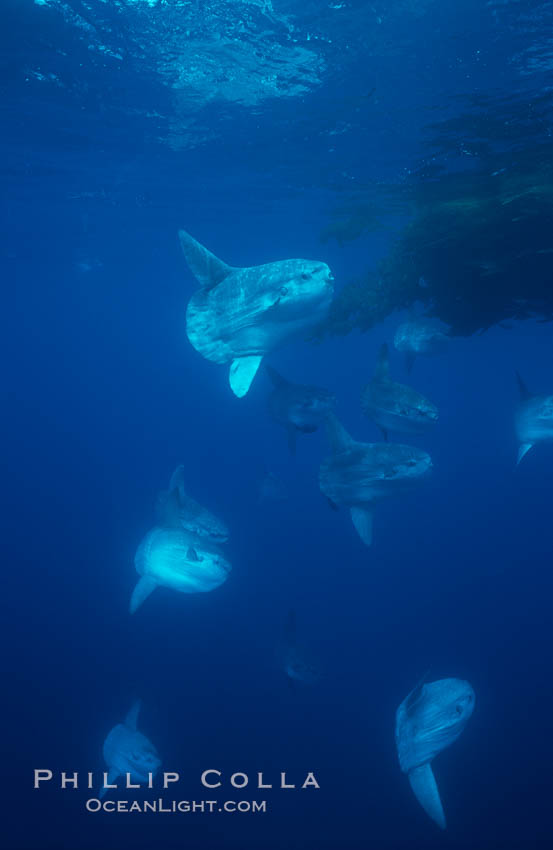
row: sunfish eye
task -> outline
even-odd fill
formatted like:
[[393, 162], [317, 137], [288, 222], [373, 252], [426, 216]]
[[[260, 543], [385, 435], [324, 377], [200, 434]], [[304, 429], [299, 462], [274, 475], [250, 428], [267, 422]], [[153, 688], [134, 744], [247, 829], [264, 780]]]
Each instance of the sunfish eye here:
[[305, 281], [310, 279], [310, 274], [305, 272], [301, 274], [301, 279]]
[[288, 293], [288, 289], [286, 286], [282, 286], [280, 290], [280, 295], [282, 296], [286, 296]]
[[463, 711], [463, 707], [461, 704], [457, 704], [455, 708], [457, 715], [462, 715]]

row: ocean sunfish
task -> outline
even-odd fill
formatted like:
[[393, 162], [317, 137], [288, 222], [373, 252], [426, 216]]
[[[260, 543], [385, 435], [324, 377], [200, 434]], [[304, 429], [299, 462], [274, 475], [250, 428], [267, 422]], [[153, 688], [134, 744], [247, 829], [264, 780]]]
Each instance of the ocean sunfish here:
[[475, 695], [470, 683], [459, 679], [449, 678], [426, 684], [420, 683], [399, 706], [396, 715], [395, 737], [401, 770], [407, 774], [413, 791], [424, 810], [440, 828], [446, 829], [446, 821], [440, 797], [431, 766], [432, 759], [459, 737], [474, 710]]
[[175, 470], [170, 480], [169, 489], [160, 493], [157, 500], [156, 509], [159, 526], [181, 527], [201, 537], [205, 537], [215, 542], [222, 543], [227, 542], [229, 535], [228, 529], [222, 521], [187, 494], [184, 487], [184, 465], [178, 465]]
[[410, 318], [409, 320], [399, 325], [394, 335], [394, 345], [397, 350], [404, 353], [406, 368], [409, 373], [417, 355], [432, 355], [440, 353], [444, 350], [449, 340], [448, 328], [437, 320], [418, 318]]
[[274, 387], [269, 397], [268, 403], [270, 413], [273, 419], [287, 430], [290, 451], [295, 455], [296, 447], [296, 440], [298, 433], [312, 433], [316, 431], [327, 413], [336, 406], [336, 398], [332, 393], [323, 388], [293, 383], [283, 377], [273, 367], [265, 366]]
[[362, 541], [367, 545], [372, 544], [372, 504], [380, 499], [409, 488], [430, 471], [432, 464], [430, 456], [420, 449], [406, 445], [389, 443], [363, 443], [354, 441], [332, 413], [326, 417], [327, 432], [331, 447], [331, 453], [321, 464], [319, 475], [320, 489], [334, 508], [343, 505], [350, 509], [352, 521]]
[[130, 604], [130, 614], [134, 613], [157, 587], [161, 586], [185, 593], [209, 592], [225, 582], [231, 570], [231, 566], [215, 543], [205, 537], [201, 537], [183, 528], [160, 527], [156, 526], [148, 532], [138, 547], [135, 557], [135, 566], [140, 578], [132, 594]]
[[277, 658], [280, 666], [283, 670], [291, 684], [299, 683], [308, 685], [315, 684], [321, 677], [321, 671], [319, 665], [314, 661], [306, 648], [298, 641], [296, 615], [295, 610], [290, 610], [285, 621], [282, 639], [277, 651]]
[[528, 389], [518, 373], [517, 378], [521, 400], [517, 411], [515, 420], [516, 432], [519, 443], [517, 465], [529, 450], [537, 443], [553, 440], [553, 395], [543, 396], [533, 395]]
[[280, 261], [249, 268], [232, 267], [221, 261], [181, 229], [179, 233], [180, 243], [187, 263], [202, 287], [194, 293], [188, 304], [186, 315], [186, 331], [192, 346], [206, 359], [222, 364], [230, 363], [230, 386], [235, 395], [242, 398], [247, 393], [264, 355], [312, 329], [325, 318], [333, 296], [333, 276], [325, 262], [297, 259]]
[[381, 347], [375, 371], [372, 379], [362, 391], [361, 400], [363, 412], [380, 427], [386, 440], [388, 439], [388, 431], [407, 433], [421, 433], [438, 420], [438, 408], [411, 387], [392, 381], [389, 374], [389, 357], [388, 346], [384, 343]]
[[[153, 744], [137, 728], [137, 722], [140, 709], [140, 700], [133, 705], [124, 722], [115, 726], [106, 737], [103, 747], [103, 756], [108, 768], [107, 784], [113, 784], [118, 777], [127, 774], [132, 783], [147, 783], [150, 774], [155, 775], [161, 767], [161, 761]], [[98, 794], [101, 800], [108, 789], [103, 786]]]

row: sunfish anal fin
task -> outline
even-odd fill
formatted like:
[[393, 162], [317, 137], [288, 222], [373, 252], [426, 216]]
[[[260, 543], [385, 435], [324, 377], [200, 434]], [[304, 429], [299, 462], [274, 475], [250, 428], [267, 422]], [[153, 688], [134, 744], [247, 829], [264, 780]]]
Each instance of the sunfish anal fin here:
[[388, 346], [384, 342], [381, 346], [374, 374], [373, 379], [378, 381], [389, 380], [389, 359]]
[[134, 731], [138, 730], [137, 729], [137, 725], [138, 717], [140, 711], [141, 705], [141, 700], [136, 700], [133, 704], [126, 717], [124, 722], [127, 727]]
[[425, 811], [434, 822], [442, 829], [446, 829], [446, 821], [439, 793], [433, 772], [430, 764], [427, 763], [411, 770], [408, 775], [412, 789], [417, 799]]
[[235, 395], [240, 398], [246, 395], [256, 374], [262, 359], [262, 355], [250, 355], [233, 360], [230, 367], [229, 379], [231, 388]]
[[533, 447], [533, 443], [524, 443], [519, 446], [517, 460], [517, 465], [519, 464], [527, 452]]
[[155, 580], [148, 576], [142, 576], [135, 587], [131, 597], [129, 610], [130, 614], [136, 613], [136, 611], [155, 589], [158, 585]]
[[214, 288], [231, 273], [234, 269], [219, 259], [182, 229], [178, 234], [184, 256], [192, 272], [204, 290], [208, 291]]
[[325, 419], [327, 435], [333, 452], [338, 453], [346, 450], [354, 445], [354, 441], [333, 413], [329, 412]]
[[352, 507], [350, 510], [351, 516], [354, 526], [362, 541], [369, 547], [372, 543], [372, 532], [373, 520], [372, 513], [368, 508]]

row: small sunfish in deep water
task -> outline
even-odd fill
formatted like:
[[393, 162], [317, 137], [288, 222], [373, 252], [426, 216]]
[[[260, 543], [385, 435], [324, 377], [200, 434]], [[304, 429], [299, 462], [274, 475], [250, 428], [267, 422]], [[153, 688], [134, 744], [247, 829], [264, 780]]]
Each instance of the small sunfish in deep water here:
[[443, 324], [436, 320], [420, 318], [412, 318], [398, 326], [394, 338], [394, 345], [397, 350], [404, 353], [407, 371], [410, 372], [417, 355], [432, 355], [440, 353], [444, 350], [449, 340], [448, 329]]
[[179, 233], [180, 242], [186, 261], [202, 287], [190, 299], [186, 315], [186, 329], [189, 340], [194, 348], [207, 359], [221, 364], [230, 363], [230, 387], [238, 398], [246, 395], [264, 355], [279, 347], [290, 339], [301, 336], [321, 322], [325, 318], [333, 296], [333, 277], [328, 266], [324, 262], [296, 259], [269, 263], [261, 266], [245, 268], [230, 267], [212, 254], [182, 229]]
[[258, 502], [263, 503], [273, 501], [282, 501], [288, 499], [288, 489], [283, 481], [270, 471], [266, 471], [259, 485], [258, 496]]
[[165, 587], [184, 593], [210, 592], [225, 582], [231, 570], [231, 566], [215, 543], [205, 537], [200, 537], [182, 528], [155, 527], [149, 531], [140, 544], [135, 555], [135, 567], [141, 577], [133, 592], [130, 603], [130, 614], [134, 613], [151, 593], [159, 586]]
[[298, 642], [296, 615], [292, 609], [287, 615], [282, 640], [277, 652], [278, 661], [289, 680], [292, 684], [297, 682], [308, 685], [316, 683], [321, 678], [321, 672], [319, 667], [302, 644]]
[[459, 737], [474, 710], [475, 694], [470, 684], [462, 680], [450, 678], [426, 684], [420, 683], [401, 704], [397, 710], [395, 736], [401, 770], [408, 775], [413, 792], [426, 812], [443, 830], [446, 826], [445, 816], [431, 765], [432, 760]]
[[163, 491], [159, 494], [156, 507], [159, 526], [181, 527], [199, 536], [208, 538], [216, 542], [223, 543], [228, 540], [229, 532], [225, 524], [217, 517], [189, 496], [184, 489], [184, 465], [178, 465], [174, 472], [167, 491]]
[[[137, 701], [130, 710], [124, 722], [115, 726], [106, 737], [103, 747], [103, 756], [108, 768], [107, 784], [113, 784], [118, 777], [128, 774], [132, 783], [147, 783], [150, 774], [155, 775], [161, 767], [161, 761], [152, 742], [137, 730], [137, 722], [140, 709], [140, 701]], [[103, 798], [108, 789], [103, 786], [99, 793], [99, 799]]]
[[345, 506], [349, 508], [354, 526], [365, 545], [372, 544], [372, 504], [384, 497], [407, 489], [430, 471], [432, 464], [430, 456], [420, 449], [402, 444], [382, 443], [363, 443], [354, 441], [333, 414], [329, 414], [326, 419], [327, 432], [331, 447], [331, 453], [321, 464], [319, 475], [320, 489], [329, 500], [332, 506]]
[[412, 388], [390, 380], [388, 346], [384, 343], [381, 347], [375, 371], [372, 379], [362, 391], [361, 402], [363, 412], [380, 427], [386, 440], [388, 439], [388, 431], [395, 431], [405, 433], [421, 433], [438, 420], [438, 408]]
[[269, 397], [269, 410], [273, 419], [287, 429], [289, 449], [294, 455], [296, 450], [296, 441], [298, 433], [312, 433], [316, 431], [323, 420], [327, 412], [336, 406], [336, 398], [332, 393], [323, 388], [307, 385], [295, 384], [284, 378], [273, 367], [265, 366], [274, 388]]
[[517, 438], [520, 444], [518, 452], [517, 465], [525, 455], [536, 443], [553, 440], [553, 395], [545, 396], [534, 396], [528, 389], [518, 373], [517, 378], [521, 399], [516, 415], [515, 422]]

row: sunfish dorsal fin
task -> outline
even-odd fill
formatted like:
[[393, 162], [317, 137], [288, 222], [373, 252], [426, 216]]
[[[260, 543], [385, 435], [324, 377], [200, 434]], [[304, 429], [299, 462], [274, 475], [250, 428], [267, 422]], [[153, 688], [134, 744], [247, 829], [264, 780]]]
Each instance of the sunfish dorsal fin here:
[[141, 700], [136, 700], [133, 704], [130, 710], [125, 718], [124, 724], [131, 730], [136, 731], [137, 727], [138, 716], [140, 711], [141, 705]]
[[154, 590], [158, 586], [155, 580], [148, 576], [142, 576], [135, 587], [131, 597], [129, 609], [130, 614], [133, 614], [143, 603]]
[[190, 269], [199, 282], [202, 288], [208, 291], [214, 288], [231, 273], [234, 269], [219, 259], [183, 230], [179, 230], [178, 235], [183, 254]]
[[372, 534], [373, 520], [372, 513], [368, 508], [360, 507], [351, 507], [350, 512], [354, 526], [362, 541], [369, 547], [372, 543]]
[[515, 371], [515, 373], [519, 389], [520, 395], [522, 401], [526, 401], [532, 397], [532, 395], [523, 379], [521, 377], [518, 371]]
[[408, 775], [412, 789], [417, 799], [425, 811], [436, 824], [442, 829], [446, 829], [446, 821], [439, 793], [433, 772], [430, 764], [427, 763], [411, 770]]
[[262, 359], [262, 355], [251, 355], [234, 359], [230, 367], [229, 380], [231, 388], [235, 395], [240, 398], [246, 395], [257, 372]]
[[176, 528], [181, 527], [181, 514], [182, 500], [181, 493], [178, 487], [174, 487], [167, 493], [161, 501], [159, 506], [158, 515], [160, 523], [165, 527]]
[[529, 450], [533, 447], [533, 443], [524, 443], [519, 446], [517, 458], [517, 466]]
[[381, 381], [389, 380], [389, 358], [388, 345], [384, 342], [381, 346], [373, 378], [374, 380]]
[[169, 491], [172, 491], [178, 488], [179, 496], [183, 501], [185, 496], [184, 485], [184, 465], [179, 464], [175, 469], [171, 477], [169, 485]]
[[333, 413], [329, 412], [325, 419], [327, 435], [333, 452], [338, 453], [347, 449], [354, 445], [354, 441]]
[[408, 695], [405, 701], [405, 707], [408, 715], [412, 713], [423, 696], [423, 692], [425, 680], [428, 676], [429, 672], [428, 670]]
[[265, 368], [273, 384], [276, 388], [287, 386], [291, 383], [281, 375], [272, 367], [267, 364], [266, 363]]

